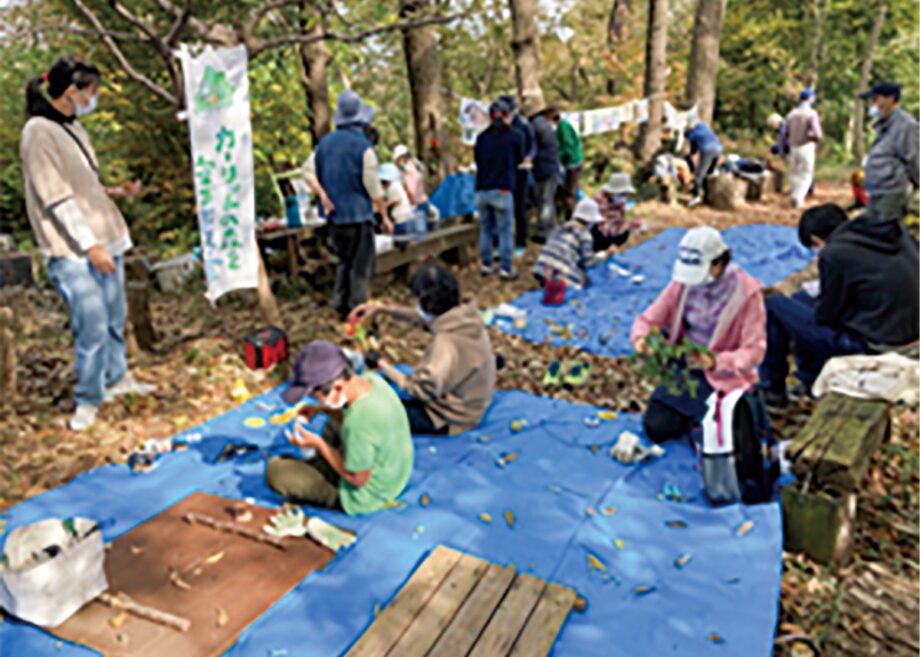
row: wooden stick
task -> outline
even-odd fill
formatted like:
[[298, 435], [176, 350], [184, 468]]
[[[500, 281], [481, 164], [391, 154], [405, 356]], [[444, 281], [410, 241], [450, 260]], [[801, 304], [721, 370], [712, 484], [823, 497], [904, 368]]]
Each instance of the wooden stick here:
[[135, 602], [124, 594], [114, 595], [104, 591], [96, 598], [102, 603], [110, 607], [122, 610], [144, 619], [173, 628], [181, 632], [185, 632], [191, 627], [191, 622], [187, 619], [152, 608]]
[[250, 529], [237, 524], [218, 520], [209, 516], [196, 513], [188, 513], [183, 516], [183, 520], [191, 524], [201, 524], [223, 532], [234, 534], [259, 542], [267, 544], [282, 550], [286, 550], [286, 546], [282, 540]]

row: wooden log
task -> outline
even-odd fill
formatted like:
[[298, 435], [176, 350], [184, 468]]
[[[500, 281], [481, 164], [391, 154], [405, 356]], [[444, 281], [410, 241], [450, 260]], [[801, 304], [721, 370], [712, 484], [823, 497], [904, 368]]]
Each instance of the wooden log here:
[[286, 550], [286, 546], [282, 540], [237, 524], [229, 522], [221, 521], [206, 515], [195, 513], [188, 513], [183, 516], [183, 520], [191, 524], [200, 524], [222, 532], [238, 535], [248, 539], [267, 544], [282, 550]]
[[790, 446], [787, 453], [793, 462], [793, 472], [801, 478], [811, 478], [810, 487], [829, 492], [846, 493], [856, 488], [863, 478], [870, 464], [872, 456], [887, 435], [890, 425], [888, 404], [882, 401], [861, 400], [833, 393], [821, 399], [809, 420]]
[[110, 607], [124, 611], [136, 616], [177, 630], [185, 633], [191, 626], [191, 622], [187, 619], [140, 604], [134, 601], [125, 594], [114, 595], [104, 591], [96, 599], [102, 603]]
[[707, 204], [718, 210], [733, 211], [737, 210], [743, 206], [746, 192], [746, 183], [730, 174], [713, 174], [706, 178], [706, 187], [705, 199]]
[[827, 565], [834, 564], [838, 566], [845, 565], [851, 557], [854, 540], [854, 527], [856, 512], [856, 496], [853, 492], [841, 497], [832, 496], [824, 492], [803, 492], [787, 485], [782, 492], [782, 501], [784, 536], [784, 547], [787, 551], [804, 553], [816, 562]]
[[9, 307], [0, 307], [0, 407], [8, 405], [14, 399], [17, 388], [17, 356], [15, 348], [15, 329], [16, 319], [13, 309]]
[[757, 202], [762, 201], [769, 191], [772, 190], [772, 175], [770, 171], [766, 171], [760, 174], [743, 175], [742, 179], [746, 182], [746, 189], [745, 200], [751, 202]]
[[150, 294], [150, 271], [145, 260], [138, 257], [126, 258], [125, 264], [126, 282], [126, 292], [129, 320], [132, 334], [137, 346], [145, 351], [152, 352], [156, 350], [157, 335], [151, 318], [149, 298]]

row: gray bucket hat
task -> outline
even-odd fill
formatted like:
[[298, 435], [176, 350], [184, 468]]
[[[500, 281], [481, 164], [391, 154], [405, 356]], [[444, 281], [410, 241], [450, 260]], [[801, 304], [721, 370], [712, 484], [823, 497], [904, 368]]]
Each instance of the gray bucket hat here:
[[371, 124], [375, 116], [375, 110], [363, 101], [357, 93], [351, 90], [347, 90], [338, 95], [336, 111], [334, 117], [334, 122], [337, 127], [355, 123]]

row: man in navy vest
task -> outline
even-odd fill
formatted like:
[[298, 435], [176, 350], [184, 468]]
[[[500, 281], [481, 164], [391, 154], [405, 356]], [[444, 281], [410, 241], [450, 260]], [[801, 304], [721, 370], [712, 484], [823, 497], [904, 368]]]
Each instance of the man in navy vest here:
[[307, 184], [320, 200], [322, 213], [327, 218], [333, 250], [338, 259], [332, 306], [344, 320], [353, 308], [367, 300], [369, 283], [375, 268], [374, 211], [382, 217], [384, 233], [392, 234], [393, 227], [387, 216], [384, 192], [378, 176], [378, 162], [373, 145], [365, 136], [364, 130], [373, 120], [375, 113], [354, 91], [348, 90], [339, 95], [334, 120], [336, 129], [322, 138], [303, 168]]

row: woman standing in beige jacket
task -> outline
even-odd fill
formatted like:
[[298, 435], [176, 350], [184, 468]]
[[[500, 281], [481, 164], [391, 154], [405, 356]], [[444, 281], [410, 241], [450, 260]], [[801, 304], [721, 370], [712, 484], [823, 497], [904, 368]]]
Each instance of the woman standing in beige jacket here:
[[69, 423], [72, 430], [83, 431], [94, 423], [99, 404], [120, 394], [149, 392], [153, 387], [140, 384], [126, 374], [124, 327], [126, 316], [123, 255], [132, 245], [126, 222], [111, 197], [134, 197], [140, 190], [140, 182], [105, 188], [100, 179], [97, 161], [87, 134], [76, 118], [95, 110], [100, 71], [93, 65], [68, 57], [57, 60], [46, 74], [29, 82], [26, 89], [27, 121], [23, 129], [20, 150], [23, 166], [26, 207], [39, 249], [46, 262], [52, 283], [70, 309], [72, 331], [75, 345], [76, 409]]

